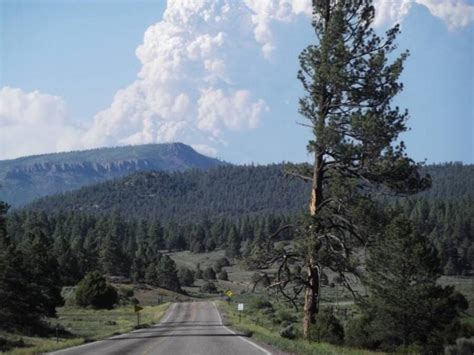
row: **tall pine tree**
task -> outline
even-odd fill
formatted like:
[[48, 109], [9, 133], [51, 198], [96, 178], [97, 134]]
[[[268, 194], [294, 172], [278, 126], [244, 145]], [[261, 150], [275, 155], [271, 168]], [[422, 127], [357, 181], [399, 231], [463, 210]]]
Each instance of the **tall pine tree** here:
[[[310, 128], [313, 136], [307, 147], [314, 159], [311, 165], [289, 167], [287, 172], [311, 183], [311, 190], [307, 216], [298, 225], [296, 246], [293, 250], [275, 249], [267, 252], [268, 260], [279, 263], [277, 278], [272, 284], [295, 305], [300, 292], [304, 292], [303, 332], [306, 337], [318, 311], [321, 292], [321, 277], [324, 267], [329, 267], [345, 278], [344, 273], [356, 271], [353, 249], [366, 245], [376, 223], [376, 210], [371, 193], [388, 191], [393, 194], [416, 192], [430, 185], [428, 180], [420, 177], [417, 165], [406, 155], [403, 141], [394, 146], [399, 134], [406, 130], [407, 112], [391, 105], [392, 99], [404, 88], [399, 79], [408, 53], [404, 52], [397, 57], [392, 52], [396, 49], [395, 40], [399, 30], [398, 25], [387, 31], [385, 38], [379, 37], [371, 27], [374, 20], [375, 11], [371, 0], [313, 0], [313, 14], [312, 23], [316, 37], [316, 44], [310, 45], [299, 55], [301, 70], [297, 73], [306, 94], [300, 101], [300, 113], [309, 121], [305, 125]], [[293, 274], [287, 266], [290, 262], [301, 262], [304, 266], [304, 276]], [[285, 292], [285, 286], [290, 286], [291, 293]]]
[[404, 217], [395, 217], [375, 246], [370, 248], [366, 267], [367, 271], [366, 282], [370, 297], [361, 300], [360, 304], [365, 321], [356, 326], [364, 328], [367, 339], [358, 339], [360, 345], [373, 347], [393, 351], [400, 347], [407, 347], [413, 344], [420, 346], [423, 352], [428, 354], [441, 353], [445, 344], [455, 340], [456, 335], [451, 332], [459, 326], [458, 315], [468, 305], [463, 296], [454, 292], [453, 286], [442, 287], [437, 282], [441, 274], [440, 261], [437, 253], [431, 242], [423, 235], [416, 230], [412, 222]]

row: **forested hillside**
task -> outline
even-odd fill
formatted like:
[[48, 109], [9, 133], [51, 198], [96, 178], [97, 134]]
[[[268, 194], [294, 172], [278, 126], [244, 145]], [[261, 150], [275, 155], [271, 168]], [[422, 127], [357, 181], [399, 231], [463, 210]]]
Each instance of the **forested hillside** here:
[[[282, 214], [296, 213], [307, 206], [310, 185], [296, 178], [289, 177], [284, 174], [282, 165], [269, 165], [267, 166], [224, 166], [206, 171], [198, 170], [172, 173], [158, 172], [137, 173], [119, 180], [110, 181], [63, 194], [41, 199], [31, 204], [27, 208], [52, 212], [63, 210], [75, 210], [103, 214], [114, 212], [130, 217], [147, 217], [156, 218], [162, 221], [198, 221], [204, 218], [236, 218], [249, 215]], [[424, 169], [432, 176], [433, 184], [431, 189], [414, 197], [443, 201], [455, 201], [470, 197], [474, 199], [474, 166], [458, 164], [429, 165]]]
[[129, 217], [146, 217], [157, 218], [163, 221], [198, 221], [204, 218], [237, 217], [249, 215], [263, 215], [273, 213], [293, 213], [303, 208], [307, 202], [308, 185], [296, 179], [285, 177], [281, 164], [267, 166], [225, 166], [205, 171], [194, 170], [181, 173], [149, 172], [134, 174], [123, 179], [107, 182], [64, 194], [41, 199], [28, 206], [28, 208], [45, 211], [76, 210], [104, 214], [116, 212]]
[[4, 200], [13, 206], [20, 206], [36, 198], [57, 193], [108, 180], [125, 176], [138, 171], [183, 171], [190, 168], [196, 168], [205, 169], [224, 164], [218, 160], [201, 155], [188, 146], [180, 143], [171, 143], [169, 144], [154, 144], [96, 149], [91, 150], [24, 157], [16, 159], [0, 161], [0, 200]]
[[[10, 220], [17, 225], [25, 224], [37, 212], [47, 229], [47, 234], [53, 234], [59, 220], [70, 221], [58, 230], [68, 229], [64, 234], [70, 238], [67, 244], [74, 244], [86, 237], [94, 239], [106, 235], [107, 230], [93, 233], [95, 222], [77, 226], [75, 222], [99, 217], [122, 216], [131, 223], [132, 235], [136, 233], [133, 226], [141, 220], [146, 220], [149, 224], [158, 223], [165, 228], [162, 247], [203, 251], [215, 248], [225, 248], [228, 244], [227, 236], [230, 232], [230, 227], [224, 228], [223, 236], [211, 235], [213, 225], [237, 223], [236, 229], [241, 232], [236, 236], [242, 244], [264, 230], [267, 234], [284, 222], [270, 223], [264, 228], [261, 221], [276, 215], [293, 216], [306, 207], [309, 185], [297, 179], [284, 176], [282, 165], [264, 166], [225, 166], [205, 171], [194, 170], [181, 173], [150, 172], [135, 174], [119, 180], [107, 182], [60, 195], [41, 199], [28, 206], [25, 212], [14, 214]], [[421, 230], [432, 239], [440, 254], [442, 263], [446, 274], [463, 274], [469, 272], [474, 255], [474, 165], [446, 164], [429, 166], [424, 169], [432, 175], [433, 188], [411, 198], [383, 199], [384, 204], [398, 204], [411, 219], [415, 221]], [[129, 235], [122, 248], [125, 254], [134, 255], [126, 251], [125, 245], [138, 243], [134, 236]], [[250, 227], [241, 227], [242, 221], [250, 217], [253, 222], [246, 221]], [[189, 232], [198, 229], [199, 233]]]

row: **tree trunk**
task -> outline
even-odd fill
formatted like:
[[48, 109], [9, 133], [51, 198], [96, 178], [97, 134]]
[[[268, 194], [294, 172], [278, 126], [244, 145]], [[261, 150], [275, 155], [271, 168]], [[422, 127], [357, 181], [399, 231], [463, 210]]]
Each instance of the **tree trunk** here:
[[[309, 334], [310, 325], [315, 323], [315, 316], [318, 312], [320, 277], [317, 261], [313, 255], [315, 254], [313, 250], [309, 250], [309, 258], [307, 267], [308, 277], [308, 285], [305, 291], [304, 307], [303, 330], [304, 337], [307, 339]], [[323, 168], [324, 162], [323, 155], [316, 152], [315, 155], [315, 161], [313, 173], [313, 177], [311, 198], [309, 208], [310, 215], [315, 216], [318, 210], [318, 208], [323, 199], [322, 193], [323, 187], [322, 183], [323, 179]]]
[[309, 262], [307, 269], [308, 273], [308, 279], [309, 285], [305, 291], [304, 315], [303, 322], [303, 330], [304, 338], [308, 338], [309, 334], [310, 326], [315, 323], [315, 316], [318, 310], [319, 288], [319, 272], [318, 267], [314, 264], [314, 260], [312, 258]]

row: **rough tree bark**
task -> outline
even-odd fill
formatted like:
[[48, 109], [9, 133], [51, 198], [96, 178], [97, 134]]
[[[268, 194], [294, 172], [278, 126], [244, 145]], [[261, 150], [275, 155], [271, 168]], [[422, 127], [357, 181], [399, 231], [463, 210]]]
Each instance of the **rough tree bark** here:
[[[320, 291], [320, 270], [318, 262], [314, 256], [314, 251], [310, 250], [308, 253], [309, 257], [307, 261], [307, 272], [308, 276], [307, 281], [308, 286], [305, 291], [304, 303], [303, 332], [305, 338], [308, 338], [310, 326], [315, 323], [315, 317], [318, 311]], [[315, 151], [315, 160], [313, 170], [313, 176], [311, 193], [311, 197], [309, 205], [309, 211], [311, 216], [313, 217], [318, 213], [318, 208], [323, 200], [323, 185], [324, 161], [323, 154]]]

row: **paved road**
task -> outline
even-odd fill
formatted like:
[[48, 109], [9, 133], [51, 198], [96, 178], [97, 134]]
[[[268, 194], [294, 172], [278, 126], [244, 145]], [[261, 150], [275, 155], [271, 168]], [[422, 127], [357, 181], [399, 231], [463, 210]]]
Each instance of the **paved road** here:
[[191, 303], [174, 303], [170, 307], [160, 323], [152, 327], [117, 336], [100, 341], [79, 346], [55, 352], [51, 354], [69, 355], [92, 354], [128, 354], [193, 355], [257, 355], [270, 354], [270, 352], [244, 337], [240, 336], [222, 324], [222, 319], [214, 303], [210, 302], [193, 302]]

